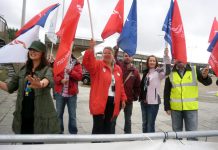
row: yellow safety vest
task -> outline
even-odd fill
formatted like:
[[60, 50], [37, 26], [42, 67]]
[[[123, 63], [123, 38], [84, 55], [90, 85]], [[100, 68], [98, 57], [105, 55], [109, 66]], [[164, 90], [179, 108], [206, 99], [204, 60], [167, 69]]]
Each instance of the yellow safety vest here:
[[179, 111], [186, 110], [198, 110], [198, 84], [196, 71], [196, 67], [191, 67], [192, 69], [192, 71], [186, 71], [182, 79], [178, 73], [179, 72], [172, 72], [170, 75], [170, 80], [172, 84], [171, 92], [170, 97], [170, 104], [171, 110], [175, 110]]

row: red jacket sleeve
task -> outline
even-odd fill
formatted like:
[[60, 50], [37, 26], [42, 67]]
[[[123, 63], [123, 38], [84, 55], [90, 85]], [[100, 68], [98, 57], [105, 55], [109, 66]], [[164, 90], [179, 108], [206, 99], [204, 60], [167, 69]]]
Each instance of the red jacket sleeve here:
[[61, 81], [63, 78], [64, 80], [64, 73], [62, 71], [61, 73], [55, 76], [54, 77], [54, 83], [57, 84], [62, 84]]
[[81, 64], [77, 64], [77, 66], [76, 64], [72, 70], [69, 75], [70, 75], [70, 78], [71, 76], [74, 80], [81, 81], [82, 79], [82, 68]]
[[90, 74], [94, 74], [97, 70], [100, 64], [99, 61], [97, 61], [94, 55], [94, 50], [86, 50], [84, 55], [82, 64], [83, 64], [86, 69]]

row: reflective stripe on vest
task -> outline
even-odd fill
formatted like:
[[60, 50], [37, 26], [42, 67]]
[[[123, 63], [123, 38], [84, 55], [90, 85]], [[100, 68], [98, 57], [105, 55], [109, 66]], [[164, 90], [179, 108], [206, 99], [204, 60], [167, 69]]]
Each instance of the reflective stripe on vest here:
[[196, 72], [196, 68], [194, 67], [192, 67], [192, 71], [186, 71], [182, 79], [178, 73], [179, 72], [172, 72], [170, 76], [170, 80], [172, 84], [171, 92], [170, 97], [170, 105], [172, 110], [180, 110], [178, 111], [185, 110], [197, 110], [198, 108], [198, 85]]

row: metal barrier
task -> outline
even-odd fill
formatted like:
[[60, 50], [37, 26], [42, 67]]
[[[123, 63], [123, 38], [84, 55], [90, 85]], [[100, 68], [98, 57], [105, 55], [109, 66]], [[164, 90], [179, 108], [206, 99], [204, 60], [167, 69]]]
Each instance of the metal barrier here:
[[122, 134], [102, 135], [83, 135], [57, 134], [52, 135], [54, 134], [45, 135], [47, 134], [23, 135], [0, 135], [0, 143], [8, 143], [37, 142], [46, 142], [50, 143], [67, 142], [106, 142], [135, 141], [150, 140], [161, 139], [165, 140], [170, 139], [189, 138], [200, 137], [213, 137], [218, 136], [218, 130], [213, 130], [209, 131], [200, 131], [180, 132], [161, 132], [155, 133], [135, 134]]

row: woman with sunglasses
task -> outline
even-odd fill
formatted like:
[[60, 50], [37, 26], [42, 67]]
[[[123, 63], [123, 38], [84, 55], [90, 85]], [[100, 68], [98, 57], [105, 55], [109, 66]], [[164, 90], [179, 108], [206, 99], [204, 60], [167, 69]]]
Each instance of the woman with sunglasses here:
[[46, 48], [44, 44], [39, 41], [34, 41], [29, 48], [27, 56], [28, 58], [25, 65], [22, 67], [16, 75], [14, 75], [11, 81], [7, 83], [0, 81], [0, 89], [1, 89], [10, 93], [17, 91], [17, 97], [15, 111], [13, 114], [14, 115], [12, 129], [17, 134], [49, 134], [60, 133], [60, 128], [59, 123], [50, 92], [50, 90], [53, 85], [53, 75], [51, 70], [47, 63], [46, 56]]

